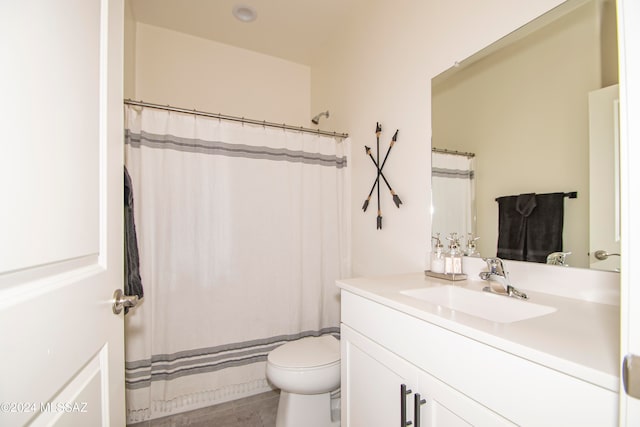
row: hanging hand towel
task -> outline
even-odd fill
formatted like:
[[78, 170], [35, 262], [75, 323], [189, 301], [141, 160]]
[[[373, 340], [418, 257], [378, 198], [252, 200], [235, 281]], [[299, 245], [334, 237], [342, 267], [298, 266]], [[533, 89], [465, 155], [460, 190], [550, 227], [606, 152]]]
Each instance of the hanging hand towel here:
[[532, 262], [545, 263], [547, 257], [550, 253], [563, 251], [563, 239], [564, 193], [560, 192], [558, 193], [540, 194], [536, 195], [536, 207], [533, 213], [528, 217], [526, 231], [526, 240], [525, 259]]
[[529, 193], [516, 196], [507, 196], [496, 199], [499, 205], [499, 224], [498, 247], [497, 255], [499, 258], [515, 260], [526, 260], [526, 248], [527, 226], [528, 218], [532, 213], [536, 207], [536, 199], [535, 194]]
[[[134, 217], [133, 189], [130, 177], [125, 165], [124, 170], [124, 237], [125, 241], [124, 248], [124, 262], [125, 272], [124, 295], [131, 296], [137, 295], [141, 299], [144, 295], [139, 266], [139, 257]], [[125, 314], [129, 311], [125, 306]]]
[[496, 199], [499, 204], [499, 228], [497, 257], [507, 259], [545, 263], [548, 255], [553, 252], [562, 251], [563, 214], [564, 204], [564, 193], [537, 194], [529, 193], [516, 196], [507, 196]]

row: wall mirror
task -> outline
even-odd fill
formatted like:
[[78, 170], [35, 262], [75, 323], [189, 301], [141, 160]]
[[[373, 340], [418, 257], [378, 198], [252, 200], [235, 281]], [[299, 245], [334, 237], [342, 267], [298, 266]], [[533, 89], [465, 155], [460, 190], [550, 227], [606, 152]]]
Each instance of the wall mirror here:
[[[577, 198], [564, 198], [563, 251], [570, 252], [565, 262], [572, 267], [619, 271], [619, 231], [619, 186], [616, 109], [618, 71], [616, 13], [614, 0], [570, 0], [432, 79], [432, 230], [446, 236], [452, 232], [478, 235], [477, 248], [480, 256], [496, 256], [498, 237], [498, 197], [530, 193], [577, 193]], [[596, 249], [611, 254], [606, 260], [596, 259]]]

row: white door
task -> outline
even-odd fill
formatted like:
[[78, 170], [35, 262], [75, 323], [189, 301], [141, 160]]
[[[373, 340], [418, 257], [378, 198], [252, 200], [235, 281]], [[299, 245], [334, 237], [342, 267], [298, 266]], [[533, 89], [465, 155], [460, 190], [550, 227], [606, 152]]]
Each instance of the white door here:
[[619, 85], [613, 85], [589, 93], [589, 221], [590, 225], [589, 234], [589, 254], [590, 268], [611, 271], [620, 271], [620, 198], [619, 117]]
[[[628, 355], [640, 355], [640, 250], [638, 244], [640, 240], [640, 193], [638, 189], [640, 184], [640, 25], [640, 3], [636, 0], [618, 0], [618, 35], [620, 63], [620, 109], [621, 149], [622, 231], [623, 229], [621, 276], [621, 359]], [[640, 399], [626, 394], [621, 383], [620, 402], [620, 426], [640, 426]], [[638, 378], [638, 371], [640, 367], [636, 365], [632, 373], [638, 387], [639, 383]]]
[[122, 233], [123, 176], [122, 165], [122, 68], [123, 0], [16, 0], [0, 2], [0, 199], [0, 426], [23, 425], [29, 421], [34, 425], [121, 426], [125, 425], [123, 349], [123, 314], [112, 313], [112, 296], [115, 289], [122, 287], [123, 270]]

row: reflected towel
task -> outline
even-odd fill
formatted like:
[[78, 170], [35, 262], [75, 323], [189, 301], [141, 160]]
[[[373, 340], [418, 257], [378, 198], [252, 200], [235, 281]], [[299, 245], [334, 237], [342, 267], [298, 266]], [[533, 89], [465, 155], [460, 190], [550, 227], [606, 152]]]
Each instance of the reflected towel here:
[[540, 194], [536, 195], [536, 206], [534, 212], [529, 216], [527, 221], [526, 242], [526, 260], [541, 263], [545, 263], [547, 257], [550, 253], [563, 251], [563, 239], [564, 193], [558, 193]]
[[507, 259], [545, 263], [547, 255], [553, 252], [562, 251], [562, 242], [564, 198], [564, 193], [537, 194], [529, 193], [516, 196], [507, 196], [496, 199], [499, 205], [499, 228], [497, 257]]
[[531, 212], [535, 207], [535, 195], [533, 198], [533, 206], [526, 194], [519, 196], [506, 196], [496, 199], [499, 206], [499, 222], [498, 245], [497, 256], [502, 259], [519, 260], [525, 260], [526, 228], [527, 218]]
[[[136, 295], [142, 299], [144, 295], [139, 265], [139, 257], [134, 217], [134, 210], [133, 191], [131, 179], [125, 165], [124, 170], [124, 244], [124, 264], [125, 272], [124, 294], [128, 296]], [[125, 308], [125, 315], [129, 309]]]

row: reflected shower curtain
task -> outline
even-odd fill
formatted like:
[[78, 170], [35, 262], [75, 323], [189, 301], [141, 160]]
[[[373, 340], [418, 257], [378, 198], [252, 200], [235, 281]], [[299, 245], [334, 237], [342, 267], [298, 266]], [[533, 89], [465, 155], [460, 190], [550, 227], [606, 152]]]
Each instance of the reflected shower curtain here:
[[339, 293], [334, 281], [350, 274], [349, 171], [347, 164], [350, 143], [329, 137], [225, 121], [200, 116], [127, 106], [125, 157], [134, 188], [141, 273], [145, 288], [144, 302], [126, 316], [126, 381], [128, 422], [140, 421], [231, 400], [271, 389], [265, 378], [265, 357], [270, 350], [286, 342], [304, 336], [339, 333]]
[[451, 154], [432, 152], [432, 234], [440, 233], [444, 245], [444, 238], [454, 231], [461, 237], [466, 238], [467, 233], [475, 233], [475, 199], [474, 168], [473, 159], [465, 156]]

